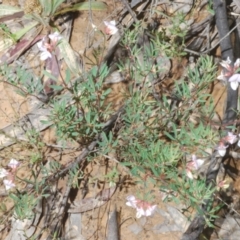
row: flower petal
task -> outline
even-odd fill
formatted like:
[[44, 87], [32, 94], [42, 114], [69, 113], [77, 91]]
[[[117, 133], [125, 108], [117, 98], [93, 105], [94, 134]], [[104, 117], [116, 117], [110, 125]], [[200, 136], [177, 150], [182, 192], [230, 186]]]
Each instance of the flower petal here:
[[188, 169], [186, 169], [186, 174], [188, 178], [193, 179], [194, 178], [192, 172]]
[[238, 82], [236, 81], [232, 81], [234, 82], [230, 82], [230, 85], [233, 90], [237, 90], [238, 86]]
[[48, 36], [52, 41], [56, 42], [61, 39], [62, 39], [62, 37], [59, 32], [57, 32], [57, 31], [53, 33], [48, 35]]
[[44, 39], [40, 40], [42, 41], [37, 42], [37, 45], [40, 51], [46, 51], [47, 50], [45, 46], [44, 45]]
[[20, 162], [14, 159], [11, 159], [8, 165], [10, 168], [15, 169], [20, 165]]
[[235, 61], [234, 66], [236, 69], [239, 68], [240, 64], [240, 58], [239, 58]]
[[114, 19], [113, 21], [107, 22], [109, 21], [104, 21], [104, 23], [106, 27], [106, 34], [111, 35], [113, 35], [117, 33], [118, 32], [118, 28], [116, 27], [116, 23]]
[[219, 155], [223, 157], [223, 155], [224, 157], [226, 153], [226, 149], [218, 149], [218, 151]]
[[205, 160], [199, 159], [198, 159], [195, 161], [196, 165], [196, 171], [198, 169], [203, 165], [204, 161]]
[[14, 187], [15, 187], [15, 185], [12, 180], [10, 180], [4, 179], [3, 182], [5, 186], [6, 190], [8, 190]]
[[97, 26], [96, 25], [92, 23], [93, 24], [91, 24], [94, 31], [97, 31]]
[[150, 216], [155, 212], [157, 205], [152, 205], [154, 206], [150, 206], [147, 210], [146, 208], [145, 215], [146, 216]]
[[113, 20], [111, 22], [110, 20], [110, 24], [113, 26], [116, 26], [116, 22], [117, 21]]
[[228, 135], [225, 137], [224, 138], [228, 143], [233, 144], [237, 142], [237, 135], [233, 134], [232, 132], [228, 132]]
[[46, 50], [47, 51], [42, 52], [40, 56], [41, 61], [44, 61], [48, 59], [48, 58], [52, 58], [52, 56], [50, 52]]
[[230, 69], [231, 68], [230, 63], [231, 65], [231, 61], [229, 57], [228, 56], [227, 60], [224, 60], [221, 62], [220, 63], [221, 66], [227, 69]]
[[140, 218], [140, 217], [145, 215], [145, 211], [141, 208], [137, 208], [136, 218]]
[[4, 178], [5, 177], [9, 174], [8, 171], [3, 168], [0, 168], [0, 178]]
[[223, 81], [223, 83], [226, 83], [227, 82], [227, 78], [222, 70], [221, 73], [217, 78], [219, 80]]
[[136, 200], [135, 196], [131, 195], [126, 198], [127, 200], [126, 205], [132, 207], [133, 208], [137, 208], [136, 202], [138, 201]]
[[233, 74], [229, 79], [228, 81], [230, 82], [234, 82], [237, 81], [235, 82], [240, 82], [240, 74]]

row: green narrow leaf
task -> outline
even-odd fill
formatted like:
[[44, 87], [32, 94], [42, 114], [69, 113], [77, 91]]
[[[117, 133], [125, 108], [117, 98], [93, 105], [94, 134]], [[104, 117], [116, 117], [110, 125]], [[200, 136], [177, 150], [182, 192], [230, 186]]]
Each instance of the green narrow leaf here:
[[169, 132], [164, 131], [164, 134], [169, 138], [174, 141], [175, 139], [173, 136], [168, 133]]
[[60, 91], [64, 88], [62, 86], [58, 85], [50, 85], [53, 90], [56, 91]]
[[52, 79], [56, 81], [59, 80], [49, 72], [45, 70], [44, 69], [43, 74]]

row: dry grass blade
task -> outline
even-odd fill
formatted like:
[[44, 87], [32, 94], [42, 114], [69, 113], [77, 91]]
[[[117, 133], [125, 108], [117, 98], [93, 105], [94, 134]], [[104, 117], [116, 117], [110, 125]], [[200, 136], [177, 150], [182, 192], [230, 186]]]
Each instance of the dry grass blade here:
[[64, 38], [63, 38], [59, 44], [58, 46], [60, 50], [61, 55], [64, 58], [65, 62], [71, 71], [71, 72], [77, 76], [79, 76], [83, 73], [82, 64], [80, 58], [77, 53], [73, 50], [68, 41]]
[[[21, 9], [17, 7], [9, 5], [1, 4], [0, 7], [0, 15], [1, 17], [4, 16], [9, 15], [8, 17], [19, 16], [20, 11], [22, 13]], [[0, 22], [2, 22], [4, 18], [1, 18], [0, 17]], [[13, 15], [17, 13], [18, 13], [18, 15]]]

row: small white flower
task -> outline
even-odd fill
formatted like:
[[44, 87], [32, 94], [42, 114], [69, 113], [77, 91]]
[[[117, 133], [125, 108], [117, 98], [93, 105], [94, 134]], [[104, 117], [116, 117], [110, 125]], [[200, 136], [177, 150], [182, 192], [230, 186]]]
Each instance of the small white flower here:
[[45, 38], [44, 38], [38, 42], [37, 41], [37, 45], [40, 51], [46, 51], [46, 48], [44, 42], [45, 44]]
[[127, 199], [126, 205], [132, 207], [132, 208], [136, 208], [137, 213], [136, 214], [136, 218], [140, 218], [142, 216], [151, 216], [153, 214], [157, 207], [157, 205], [152, 205], [149, 203], [145, 201], [134, 198], [136, 197], [132, 195], [130, 196], [128, 196]]
[[41, 53], [40, 57], [41, 61], [44, 61], [48, 59], [48, 58], [52, 58], [52, 56], [50, 52], [49, 51], [45, 51]]
[[52, 58], [52, 55], [48, 50], [46, 46], [45, 39], [43, 38], [42, 40], [37, 43], [37, 45], [40, 51], [42, 52], [40, 56], [40, 59], [43, 61], [47, 60], [48, 58]]
[[194, 177], [191, 170], [187, 168], [186, 169], [186, 176], [191, 179], [194, 179]]
[[205, 160], [199, 159], [197, 159], [196, 155], [192, 155], [192, 160], [195, 170], [197, 170], [203, 165], [204, 161]]
[[218, 151], [219, 155], [223, 157], [223, 155], [224, 157], [226, 153], [226, 149], [218, 149]]
[[62, 37], [58, 32], [54, 32], [54, 33], [48, 35], [51, 41], [50, 43], [45, 42], [45, 38], [38, 42], [37, 45], [39, 49], [42, 53], [41, 52], [40, 59], [43, 61], [49, 59], [47, 58], [52, 58], [52, 52], [55, 48], [56, 47], [56, 43], [61, 39], [62, 39]]
[[224, 157], [226, 153], [226, 149], [228, 148], [228, 145], [225, 145], [223, 141], [220, 141], [218, 146], [216, 148], [217, 152], [218, 150], [219, 155], [223, 157], [223, 155]]
[[93, 24], [91, 24], [94, 31], [97, 31], [97, 26], [96, 25], [92, 23]]
[[221, 73], [217, 78], [219, 80], [223, 81], [224, 84], [228, 83], [227, 82], [227, 78], [222, 70]]
[[127, 200], [126, 205], [132, 207], [132, 208], [136, 208], [137, 207], [136, 202], [137, 204], [137, 201], [135, 197], [136, 196], [131, 195], [127, 197]]
[[235, 69], [239, 68], [240, 64], [240, 58], [239, 58], [235, 61], [234, 66]]
[[60, 40], [62, 39], [62, 37], [59, 32], [55, 32], [53, 33], [48, 35], [49, 38], [55, 43]]
[[221, 66], [227, 69], [229, 69], [231, 62], [230, 58], [228, 56], [227, 60], [222, 60], [220, 63]]
[[228, 81], [230, 82], [230, 85], [233, 90], [237, 90], [240, 80], [240, 74], [235, 74], [231, 76]]
[[232, 132], [228, 132], [228, 135], [223, 138], [223, 140], [225, 140], [227, 142], [231, 144], [233, 144], [237, 142], [237, 135], [233, 134]]
[[11, 159], [8, 165], [10, 168], [15, 169], [20, 165], [20, 162], [14, 159]]
[[3, 182], [5, 186], [6, 190], [8, 190], [14, 187], [15, 187], [15, 185], [12, 180], [10, 180], [4, 179]]
[[232, 89], [236, 91], [240, 82], [240, 74], [237, 73], [240, 63], [240, 59], [237, 59], [234, 64], [234, 66], [229, 65], [231, 64], [230, 58], [228, 57], [226, 61], [223, 61], [220, 63], [223, 68], [225, 68], [225, 70], [223, 71], [221, 71], [221, 75], [216, 78], [225, 82], [224, 83], [228, 80]]
[[158, 205], [152, 205], [154, 206], [149, 205], [148, 207], [144, 209], [144, 207], [137, 208], [136, 218], [140, 218], [142, 216], [151, 216], [154, 212], [157, 206]]
[[199, 159], [197, 159], [196, 155], [192, 155], [192, 160], [187, 163], [186, 166], [186, 174], [188, 178], [193, 179], [194, 177], [193, 173], [192, 172], [197, 170], [203, 165], [204, 161], [205, 160]]
[[0, 171], [0, 178], [2, 178], [6, 177], [9, 173], [8, 171], [3, 168], [1, 168]]
[[107, 22], [109, 21], [104, 21], [104, 23], [106, 27], [105, 31], [107, 35], [113, 35], [117, 33], [118, 32], [118, 28], [116, 27], [116, 23], [114, 19], [113, 21]]

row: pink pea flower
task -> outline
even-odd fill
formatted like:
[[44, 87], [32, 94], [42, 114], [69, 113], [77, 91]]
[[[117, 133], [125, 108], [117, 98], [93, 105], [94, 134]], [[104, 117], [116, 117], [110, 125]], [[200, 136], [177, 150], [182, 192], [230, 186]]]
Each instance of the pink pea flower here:
[[13, 180], [4, 179], [3, 182], [5, 186], [6, 190], [8, 190], [16, 186], [13, 181]]
[[56, 45], [57, 42], [62, 39], [62, 37], [59, 32], [55, 32], [53, 33], [48, 35], [48, 36], [51, 40], [51, 45]]
[[50, 46], [49, 44], [45, 42], [45, 38], [42, 39], [42, 40], [37, 43], [37, 45], [40, 51], [42, 52], [40, 56], [40, 60], [43, 61], [47, 60], [48, 58], [52, 58], [52, 55], [50, 51], [48, 50], [50, 50]]
[[229, 132], [227, 133], [229, 134], [222, 139], [231, 144], [233, 144], [237, 142], [237, 135], [235, 135], [231, 132]]
[[220, 63], [220, 65], [230, 72], [232, 68], [230, 64], [231, 64], [231, 61], [229, 57], [228, 56], [227, 60], [222, 60]]
[[109, 35], [113, 35], [117, 33], [118, 32], [118, 28], [116, 26], [116, 21], [115, 20], [108, 22], [109, 21], [104, 21], [105, 27], [106, 25], [105, 32], [108, 36]]
[[132, 207], [132, 208], [136, 208], [137, 213], [136, 214], [136, 218], [140, 218], [142, 216], [151, 216], [153, 214], [157, 207], [157, 205], [152, 205], [149, 203], [145, 201], [137, 199], [135, 196], [131, 195], [127, 197], [127, 200], [126, 205]]
[[50, 43], [47, 43], [45, 37], [40, 41], [37, 44], [37, 45], [39, 49], [42, 53], [41, 52], [40, 59], [43, 61], [49, 59], [47, 58], [52, 58], [52, 53], [55, 48], [57, 43], [62, 37], [58, 32], [54, 32], [54, 33], [48, 35], [49, 39], [50, 39]]
[[192, 157], [192, 163], [194, 164], [192, 164], [195, 170], [197, 170], [201, 167], [204, 162], [205, 161], [201, 159], [197, 159], [196, 155], [193, 154]]
[[8, 171], [3, 168], [1, 168], [0, 171], [0, 178], [2, 178], [6, 177], [9, 173]]
[[231, 64], [231, 61], [229, 57], [228, 57], [226, 61], [223, 60], [220, 64], [224, 68], [226, 69], [223, 71], [221, 71], [221, 75], [216, 78], [225, 82], [227, 82], [227, 79], [230, 83], [230, 85], [233, 90], [236, 90], [238, 87], [240, 80], [240, 74], [237, 73], [237, 71], [240, 65], [240, 59], [237, 59], [232, 68]]
[[224, 157], [226, 153], [226, 149], [228, 148], [228, 145], [225, 144], [224, 141], [220, 141], [217, 147], [216, 148], [217, 152], [218, 150], [219, 155], [223, 157], [223, 155]]
[[192, 155], [192, 160], [187, 163], [186, 166], [186, 174], [188, 178], [193, 179], [194, 177], [193, 172], [197, 170], [203, 165], [204, 161], [205, 160], [199, 159], [197, 159], [196, 155]]
[[19, 168], [20, 162], [14, 159], [11, 159], [8, 165], [11, 169], [12, 167], [12, 169], [14, 172], [17, 168], [18, 166]]
[[240, 74], [235, 74], [231, 76], [228, 81], [230, 82], [230, 85], [233, 90], [236, 90], [238, 87], [240, 80]]
[[223, 81], [224, 85], [227, 81], [227, 78], [225, 74], [224, 75], [224, 71], [221, 71], [221, 74], [216, 78], [219, 80]]

